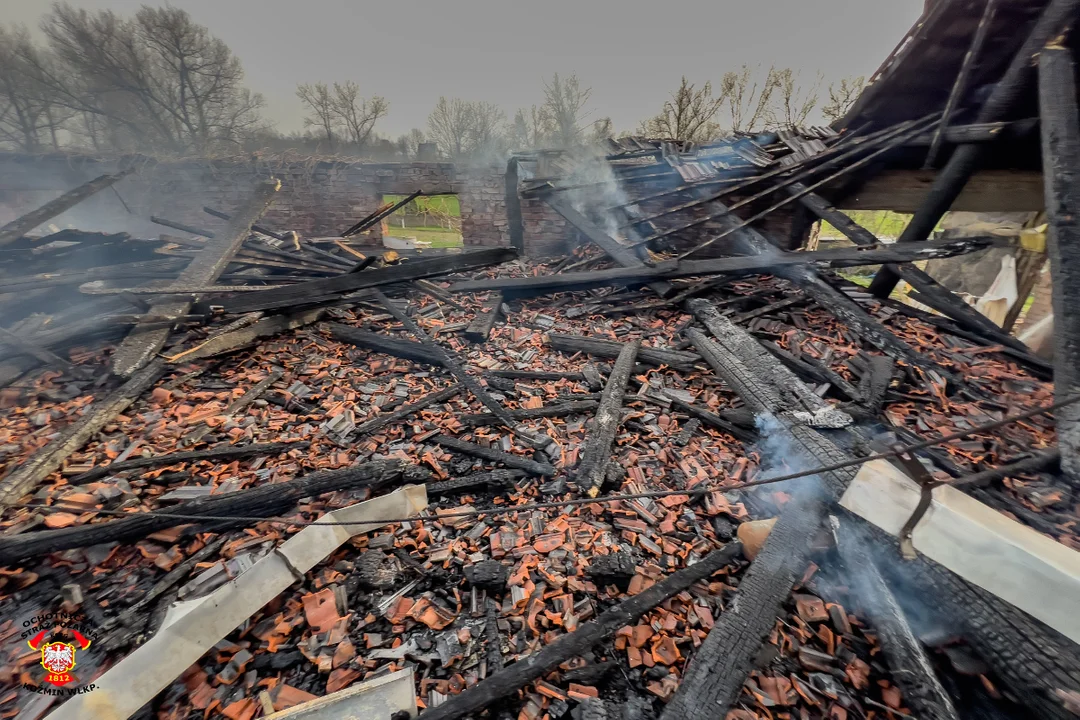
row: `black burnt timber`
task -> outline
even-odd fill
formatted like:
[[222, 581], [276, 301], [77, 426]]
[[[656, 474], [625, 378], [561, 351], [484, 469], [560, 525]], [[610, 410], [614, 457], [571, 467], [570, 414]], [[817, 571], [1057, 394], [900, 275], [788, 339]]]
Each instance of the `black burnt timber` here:
[[[234, 255], [248, 238], [251, 224], [267, 210], [275, 198], [281, 183], [275, 180], [261, 183], [236, 213], [219, 238], [208, 243], [180, 274], [176, 284], [180, 286], [213, 284], [224, 271], [232, 260]], [[111, 359], [112, 372], [121, 377], [129, 377], [148, 362], [162, 349], [172, 329], [168, 327], [149, 329], [135, 326], [116, 350]], [[158, 303], [153, 306], [154, 313], [170, 316], [184, 315], [191, 305], [188, 301]]]
[[527, 660], [517, 662], [497, 672], [461, 694], [451, 697], [441, 705], [424, 711], [419, 716], [420, 720], [457, 720], [514, 693], [567, 660], [585, 653], [598, 643], [613, 635], [620, 627], [632, 624], [645, 613], [675, 595], [735, 561], [741, 551], [741, 543], [734, 542], [707, 555], [700, 561], [674, 573], [642, 592], [605, 611], [594, 620], [583, 624], [574, 632], [566, 634], [529, 656]]
[[459, 453], [476, 457], [494, 463], [500, 463], [510, 468], [518, 469], [532, 475], [550, 477], [556, 475], [556, 469], [549, 464], [539, 462], [517, 455], [489, 448], [443, 435], [437, 435], [429, 439], [429, 441]]
[[677, 398], [668, 396], [673, 407], [723, 432], [727, 433], [742, 442], [747, 443], [755, 441], [758, 437], [756, 432], [749, 430], [729, 421], [707, 409], [686, 402]]
[[128, 381], [105, 398], [90, 405], [79, 418], [61, 432], [58, 437], [39, 450], [0, 481], [0, 508], [19, 501], [21, 497], [34, 491], [51, 473], [60, 468], [67, 458], [126, 409], [164, 374], [165, 368], [164, 363], [154, 360], [133, 375]]
[[325, 323], [324, 326], [335, 339], [375, 352], [383, 353], [411, 361], [435, 366], [442, 367], [442, 358], [420, 342], [363, 330], [337, 323]]
[[[376, 461], [338, 470], [317, 472], [284, 482], [266, 484], [233, 492], [199, 498], [167, 508], [168, 517], [144, 512], [118, 520], [0, 538], [0, 566], [13, 566], [48, 553], [112, 542], [130, 542], [139, 540], [157, 531], [193, 522], [184, 516], [268, 517], [287, 511], [303, 498], [330, 492], [363, 488], [381, 488], [406, 476], [406, 465], [399, 461]], [[240, 525], [252, 525], [254, 521], [236, 520]]]
[[[1050, 40], [1072, 25], [1080, 14], [1080, 0], [1052, 0], [1043, 12], [999, 81], [994, 84], [990, 96], [977, 113], [974, 122], [981, 123], [1005, 120], [1014, 112], [1028, 87], [1033, 83], [1036, 70], [1036, 59]], [[980, 164], [990, 146], [972, 143], [958, 146], [945, 165], [938, 173], [922, 205], [909, 222], [897, 242], [912, 242], [925, 241], [962, 192], [968, 180]], [[870, 290], [876, 297], [885, 298], [894, 290], [899, 279], [898, 274], [887, 266], [880, 269], [870, 286]]]
[[636, 339], [623, 346], [609, 375], [585, 442], [581, 460], [574, 472], [579, 491], [593, 497], [598, 495], [605, 479], [607, 467], [611, 459], [611, 448], [622, 419], [623, 396], [641, 346], [641, 339]]
[[959, 720], [958, 714], [935, 672], [933, 665], [922, 644], [916, 636], [891, 589], [866, 551], [850, 520], [845, 523], [834, 516], [830, 518], [839, 555], [846, 568], [852, 590], [880, 643], [887, 664], [907, 706], [911, 708], [920, 720]]
[[564, 379], [579, 382], [585, 382], [585, 377], [583, 373], [561, 372], [531, 371], [509, 370], [488, 370], [486, 374], [502, 378], [525, 381], [532, 380], [536, 380], [555, 381]]
[[968, 88], [968, 78], [976, 59], [980, 54], [996, 9], [996, 0], [985, 0], [985, 8], [970, 45], [965, 55], [958, 73], [951, 90], [942, 115], [942, 121], [934, 133], [924, 164], [924, 169], [929, 169], [933, 167], [936, 161], [944, 135], [948, 128], [953, 115], [961, 99]]
[[948, 257], [974, 252], [1004, 243], [1001, 238], [979, 237], [915, 244], [905, 247], [898, 244], [878, 244], [870, 248], [851, 247], [807, 252], [782, 252], [774, 248], [771, 254], [662, 263], [650, 268], [619, 268], [596, 271], [512, 278], [503, 277], [461, 281], [451, 285], [450, 292], [476, 292], [498, 290], [519, 296], [583, 290], [610, 285], [630, 284], [656, 278], [672, 279], [723, 274], [774, 274], [776, 268], [806, 265], [828, 268], [852, 267]]
[[520, 470], [494, 470], [489, 472], [474, 473], [458, 478], [426, 484], [428, 496], [441, 495], [450, 495], [468, 491], [478, 488], [509, 488], [514, 486], [514, 481], [528, 474]]
[[151, 457], [142, 457], [116, 462], [95, 468], [72, 479], [73, 485], [93, 481], [109, 475], [130, 470], [171, 465], [190, 462], [231, 460], [266, 455], [274, 455], [293, 450], [303, 450], [311, 444], [307, 440], [298, 442], [282, 442], [239, 445], [193, 451], [179, 452]]
[[0, 228], [0, 247], [13, 243], [35, 228], [78, 204], [87, 198], [106, 188], [110, 187], [120, 180], [136, 171], [136, 167], [130, 167], [115, 174], [105, 174], [91, 180], [67, 192], [37, 209], [22, 216]]
[[[266, 235], [280, 241], [284, 241], [286, 239], [285, 235], [274, 231], [264, 226], [257, 224], [252, 224], [251, 229], [252, 231]], [[231, 215], [207, 206], [203, 206], [203, 211], [210, 215], [227, 221], [231, 219]]]
[[463, 385], [458, 383], [428, 394], [418, 399], [414, 402], [400, 407], [390, 412], [383, 413], [357, 426], [351, 435], [357, 438], [373, 433], [390, 424], [401, 420], [423, 409], [435, 404], [443, 403], [460, 394], [464, 389]]
[[[944, 141], [951, 144], [984, 143], [1025, 138], [1035, 130], [1038, 124], [1038, 118], [1027, 118], [1027, 119], [1008, 122], [998, 122], [950, 126], [945, 132]], [[929, 147], [933, 138], [933, 133], [927, 133], [912, 139], [906, 147]]]
[[1037, 453], [1031, 457], [994, 468], [985, 470], [971, 475], [967, 475], [949, 484], [953, 487], [960, 488], [985, 488], [1006, 477], [1016, 477], [1017, 475], [1049, 471], [1060, 462], [1061, 457], [1059, 449], [1052, 449]]
[[152, 215], [149, 219], [152, 223], [198, 236], [204, 237], [210, 239], [215, 239], [216, 236], [214, 232], [188, 225], [183, 223]]
[[[642, 268], [645, 264], [638, 249], [624, 246], [572, 207], [565, 199], [555, 195], [545, 195], [544, 199], [547, 204], [600, 248], [613, 260], [624, 268]], [[659, 280], [648, 283], [648, 287], [660, 297], [665, 297], [672, 292], [672, 286], [665, 281]]]
[[[734, 357], [742, 358], [742, 363], [750, 362], [773, 381], [778, 401], [768, 408], [771, 413], [785, 410], [810, 412], [818, 420], [833, 426], [842, 426], [850, 423], [850, 418], [833, 409], [831, 405], [819, 396], [745, 330], [731, 322], [729, 318], [722, 316], [711, 303], [703, 299], [695, 299], [687, 302], [687, 308], [709, 331], [720, 345], [732, 356], [729, 362], [735, 362]], [[700, 332], [691, 329], [685, 334], [701, 351]], [[713, 360], [702, 354], [715, 371], [719, 372], [716, 362], [715, 349], [708, 345]]]
[[438, 301], [445, 303], [456, 309], [468, 312], [468, 308], [454, 300], [449, 293], [442, 288], [426, 280], [416, 280], [411, 284], [415, 289], [430, 296]]
[[386, 311], [392, 315], [404, 326], [406, 330], [419, 340], [421, 344], [439, 360], [439, 364], [450, 372], [486, 407], [497, 416], [503, 425], [512, 431], [516, 425], [503, 406], [499, 404], [457, 360], [454, 354], [435, 341], [403, 311], [386, 297], [381, 290], [376, 290], [376, 296]]
[[787, 351], [771, 341], [762, 341], [762, 345], [774, 355], [786, 366], [798, 375], [805, 381], [830, 384], [852, 401], [859, 402], [862, 398], [862, 394], [843, 378], [822, 364], [811, 364], [809, 356], [797, 357]]
[[[541, 418], [562, 417], [576, 413], [582, 413], [594, 410], [598, 407], [598, 402], [594, 400], [581, 400], [549, 405], [538, 408], [507, 410], [508, 414], [515, 420], [527, 420]], [[474, 426], [494, 425], [498, 423], [498, 419], [491, 413], [482, 413], [478, 414], [467, 414], [459, 417], [460, 422], [465, 425]]]
[[[1080, 112], [1077, 105], [1076, 77], [1072, 53], [1057, 40], [1045, 47], [1039, 57], [1039, 94], [1046, 206], [1049, 223], [1048, 250], [1051, 265], [1052, 299], [1055, 326], [1054, 362], [1055, 397], [1059, 400], [1076, 394], [1080, 387], [1080, 296], [1080, 156]], [[1080, 488], [1080, 408], [1070, 404], [1056, 413], [1062, 470], [1072, 486]]]
[[501, 291], [486, 303], [484, 308], [476, 315], [463, 334], [465, 339], [473, 343], [482, 343], [487, 341], [494, 326], [501, 314], [504, 297]]
[[[624, 344], [614, 341], [553, 333], [547, 333], [548, 343], [552, 348], [565, 353], [576, 353], [581, 352], [598, 357], [613, 359], [618, 357]], [[638, 361], [659, 367], [663, 365], [679, 370], [692, 370], [694, 365], [701, 359], [699, 355], [692, 353], [658, 349], [642, 346], [637, 356]]]
[[252, 324], [216, 335], [195, 347], [165, 358], [172, 364], [211, 357], [237, 351], [250, 346], [261, 338], [268, 337], [318, 321], [325, 312], [325, 308], [305, 309], [294, 313], [283, 313], [259, 319]]
[[[961, 326], [971, 331], [1023, 352], [1028, 348], [1020, 341], [1004, 332], [995, 323], [943, 286], [927, 273], [910, 263], [896, 265], [898, 275], [921, 294], [926, 304], [949, 317]], [[838, 210], [822, 197], [813, 193], [807, 193], [801, 197], [800, 203], [820, 218], [828, 222], [856, 245], [863, 246], [875, 246], [880, 244], [880, 240], [844, 213]], [[805, 190], [805, 186], [794, 184], [789, 189], [793, 194]]]
[[375, 224], [423, 194], [419, 189], [396, 203], [384, 207], [376, 211], [358, 222], [340, 235], [343, 239], [364, 231]]
[[[810, 560], [810, 538], [819, 530], [828, 512], [821, 488], [837, 498], [855, 475], [854, 467], [822, 474], [817, 488], [811, 483], [798, 483], [793, 490], [766, 542], [741, 581], [737, 593], [700, 646], [690, 658], [678, 691], [663, 711], [661, 720], [711, 720], [724, 717], [739, 697], [747, 674], [756, 667], [756, 657], [782, 612], [782, 606]], [[759, 348], [753, 351], [754, 339], [735, 325], [734, 330], [727, 340], [737, 354], [693, 329], [687, 332], [715, 372], [733, 388], [756, 415], [776, 418], [776, 431], [785, 433], [794, 450], [816, 464], [828, 464], [844, 458], [842, 451], [817, 431], [775, 416], [784, 407], [776, 383], [787, 382], [786, 376], [773, 371], [780, 363]]]
[[517, 253], [513, 248], [489, 248], [476, 251], [414, 259], [395, 265], [295, 284], [290, 287], [247, 293], [242, 297], [225, 298], [220, 303], [227, 313], [241, 313], [300, 305], [330, 302], [348, 292], [453, 273], [472, 271], [516, 259]]
[[867, 372], [864, 377], [865, 385], [865, 399], [864, 406], [866, 414], [870, 417], [877, 419], [883, 407], [887, 392], [893, 380], [895, 369], [895, 361], [892, 357], [875, 355], [870, 357], [867, 362]]

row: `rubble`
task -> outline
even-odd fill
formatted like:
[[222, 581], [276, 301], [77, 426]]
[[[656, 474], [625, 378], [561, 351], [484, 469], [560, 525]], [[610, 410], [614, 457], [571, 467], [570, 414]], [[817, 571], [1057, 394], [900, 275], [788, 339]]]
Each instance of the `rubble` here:
[[[702, 144], [632, 138], [608, 141], [603, 153], [551, 152], [542, 159], [515, 158], [519, 193], [565, 219], [585, 241], [564, 258], [521, 258], [516, 248], [374, 254], [352, 239], [394, 206], [378, 207], [335, 240], [317, 243], [259, 220], [277, 185], [262, 187], [235, 211], [205, 210], [228, 225], [220, 231], [166, 221], [189, 236], [152, 240], [75, 231], [3, 238], [0, 369], [1, 627], [0, 714], [30, 718], [152, 715], [159, 718], [314, 716], [374, 685], [406, 686], [423, 718], [812, 718], [963, 717], [968, 707], [1066, 720], [1080, 694], [1080, 654], [1074, 641], [1041, 623], [1032, 608], [958, 569], [981, 552], [965, 541], [932, 551], [914, 530], [929, 528], [917, 508], [888, 509], [911, 526], [897, 538], [840, 509], [860, 466], [892, 460], [927, 488], [940, 483], [998, 525], [1024, 525], [1039, 558], [1080, 552], [1072, 451], [1058, 436], [1073, 411], [1072, 387], [1049, 382], [1070, 355], [1045, 363], [911, 262], [932, 255], [969, 253], [994, 243], [983, 238], [889, 247], [829, 203], [832, 185], [898, 153], [953, 152], [912, 234], [957, 183], [956, 158], [1002, 129], [952, 126], [935, 114], [870, 128], [787, 130]], [[76, 611], [97, 635], [79, 652], [74, 684], [91, 692], [50, 696], [40, 655], [22, 645], [31, 616]], [[854, 245], [826, 250], [792, 247], [764, 222], [796, 206], [835, 225]], [[832, 271], [835, 266], [884, 263], [870, 292]], [[881, 294], [891, 273], [906, 280], [928, 311]], [[589, 198], [597, 163], [619, 202]], [[1004, 80], [1031, 76], [1028, 41]], [[1061, 18], [1058, 0], [1031, 34], [1037, 41]], [[1061, 84], [1056, 49], [1045, 58], [1047, 83]], [[1060, 171], [1053, 188], [1065, 200], [1074, 189]], [[975, 119], [1005, 122], [996, 107]]]

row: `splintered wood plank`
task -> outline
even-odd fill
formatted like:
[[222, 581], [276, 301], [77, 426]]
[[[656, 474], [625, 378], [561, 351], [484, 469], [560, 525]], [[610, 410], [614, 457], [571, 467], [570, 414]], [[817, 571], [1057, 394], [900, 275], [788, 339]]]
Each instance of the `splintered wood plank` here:
[[[208, 243], [181, 273], [176, 282], [177, 286], [212, 285], [223, 272], [234, 255], [250, 234], [251, 226], [266, 210], [275, 198], [280, 182], [276, 180], [260, 184], [247, 202], [236, 212], [221, 235]], [[135, 326], [117, 349], [112, 359], [113, 372], [122, 377], [129, 377], [161, 350], [169, 336], [171, 328], [167, 326], [153, 329]], [[152, 314], [173, 317], [184, 315], [192, 305], [187, 301], [157, 303], [152, 308]]]

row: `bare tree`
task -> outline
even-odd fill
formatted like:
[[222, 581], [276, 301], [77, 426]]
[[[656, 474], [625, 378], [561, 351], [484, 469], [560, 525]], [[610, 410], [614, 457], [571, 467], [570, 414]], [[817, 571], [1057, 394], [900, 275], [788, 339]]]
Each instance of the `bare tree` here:
[[332, 108], [350, 141], [359, 149], [363, 149], [367, 144], [377, 121], [389, 111], [389, 105], [385, 99], [376, 95], [366, 99], [360, 96], [359, 88], [356, 83], [350, 81], [343, 84], [334, 83], [333, 92]]
[[0, 143], [25, 151], [35, 151], [48, 147], [59, 149], [59, 133], [63, 124], [71, 114], [53, 103], [37, 72], [36, 68], [49, 62], [42, 51], [34, 45], [26, 28], [16, 27], [9, 30], [0, 26]]
[[519, 109], [516, 114], [509, 130], [510, 136], [509, 141], [512, 148], [516, 150], [536, 149], [544, 146], [553, 133], [553, 119], [545, 105], [539, 106], [533, 105], [528, 109]]
[[406, 134], [399, 136], [396, 144], [399, 154], [406, 159], [417, 159], [419, 152], [419, 146], [426, 141], [426, 137], [422, 130], [417, 128], [413, 128]]
[[822, 109], [822, 113], [830, 122], [835, 121], [847, 114], [861, 93], [865, 85], [865, 76], [843, 78], [837, 83], [830, 83], [828, 90], [829, 99]]
[[780, 72], [774, 67], [770, 67], [762, 81], [755, 78], [756, 72], [747, 65], [743, 65], [738, 72], [725, 72], [721, 82], [721, 96], [725, 98], [728, 117], [728, 126], [732, 132], [748, 132], [762, 129], [769, 125], [772, 119], [772, 105], [774, 94], [781, 84]]
[[571, 75], [563, 81], [556, 72], [551, 80], [544, 82], [545, 101], [543, 106], [550, 117], [553, 131], [550, 140], [557, 147], [569, 148], [581, 144], [583, 137], [582, 125], [588, 114], [586, 107], [591, 95], [591, 88], [582, 88], [576, 75]]
[[438, 145], [441, 152], [451, 159], [457, 160], [491, 151], [497, 150], [501, 140], [500, 129], [505, 119], [504, 112], [492, 103], [477, 101], [468, 101], [457, 98], [440, 97], [428, 119], [430, 136]]
[[89, 12], [58, 3], [41, 23], [56, 64], [28, 59], [55, 104], [74, 112], [96, 116], [94, 133], [114, 146], [201, 152], [222, 144], [235, 144], [259, 125], [258, 111], [263, 103], [262, 98], [243, 87], [243, 67], [224, 42], [210, 34], [207, 28], [194, 22], [186, 11], [173, 7], [155, 8], [144, 6], [127, 20], [109, 11]]
[[721, 134], [721, 125], [714, 120], [726, 98], [726, 93], [714, 98], [711, 82], [706, 82], [699, 90], [683, 76], [679, 87], [664, 104], [662, 111], [657, 115], [643, 122], [640, 128], [641, 132], [647, 136], [657, 138], [667, 138], [693, 142], [703, 142], [714, 138]]
[[812, 84], [803, 84], [799, 73], [788, 68], [776, 72], [777, 86], [775, 92], [774, 113], [771, 124], [784, 127], [798, 127], [804, 124], [819, 102], [823, 77], [819, 72]]
[[605, 116], [600, 118], [593, 122], [590, 130], [588, 139], [590, 143], [596, 143], [614, 137], [614, 124], [610, 117]]
[[296, 95], [306, 107], [310, 114], [304, 116], [304, 126], [318, 128], [326, 142], [328, 150], [333, 151], [335, 143], [335, 136], [338, 120], [335, 108], [335, 97], [328, 85], [324, 83], [305, 83], [297, 86]]

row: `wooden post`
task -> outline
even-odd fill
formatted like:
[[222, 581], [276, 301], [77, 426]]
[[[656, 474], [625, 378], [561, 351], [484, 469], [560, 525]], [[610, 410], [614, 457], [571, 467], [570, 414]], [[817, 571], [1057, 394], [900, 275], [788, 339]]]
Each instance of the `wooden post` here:
[[[213, 284], [223, 272], [235, 253], [247, 239], [252, 225], [265, 211], [272, 202], [281, 183], [277, 180], [261, 184], [247, 203], [237, 211], [220, 237], [208, 243], [181, 273], [176, 282], [177, 286]], [[122, 377], [128, 377], [146, 364], [164, 345], [171, 331], [170, 326], [149, 330], [136, 326], [117, 349], [112, 359], [113, 372]], [[153, 308], [153, 313], [172, 317], [184, 315], [190, 306], [188, 301], [155, 304]]]
[[[1045, 48], [1039, 57], [1039, 96], [1045, 189], [1049, 227], [1048, 245], [1051, 269], [1055, 323], [1055, 395], [1059, 400], [1080, 391], [1080, 243], [1080, 114], [1078, 110], [1075, 69], [1070, 51], [1055, 41]], [[1057, 427], [1062, 469], [1072, 486], [1080, 488], [1080, 407], [1073, 405], [1057, 411]]]
[[[1014, 108], [1034, 76], [1034, 60], [1048, 42], [1072, 24], [1080, 14], [1080, 0], [1053, 0], [1043, 12], [1020, 49], [976, 117], [976, 124], [1003, 120]], [[936, 178], [922, 206], [907, 225], [897, 242], [914, 242], [926, 240], [943, 216], [951, 207], [983, 157], [987, 146], [976, 144], [959, 145]], [[889, 268], [883, 266], [870, 285], [870, 290], [876, 297], [887, 298], [894, 289], [900, 277]]]

